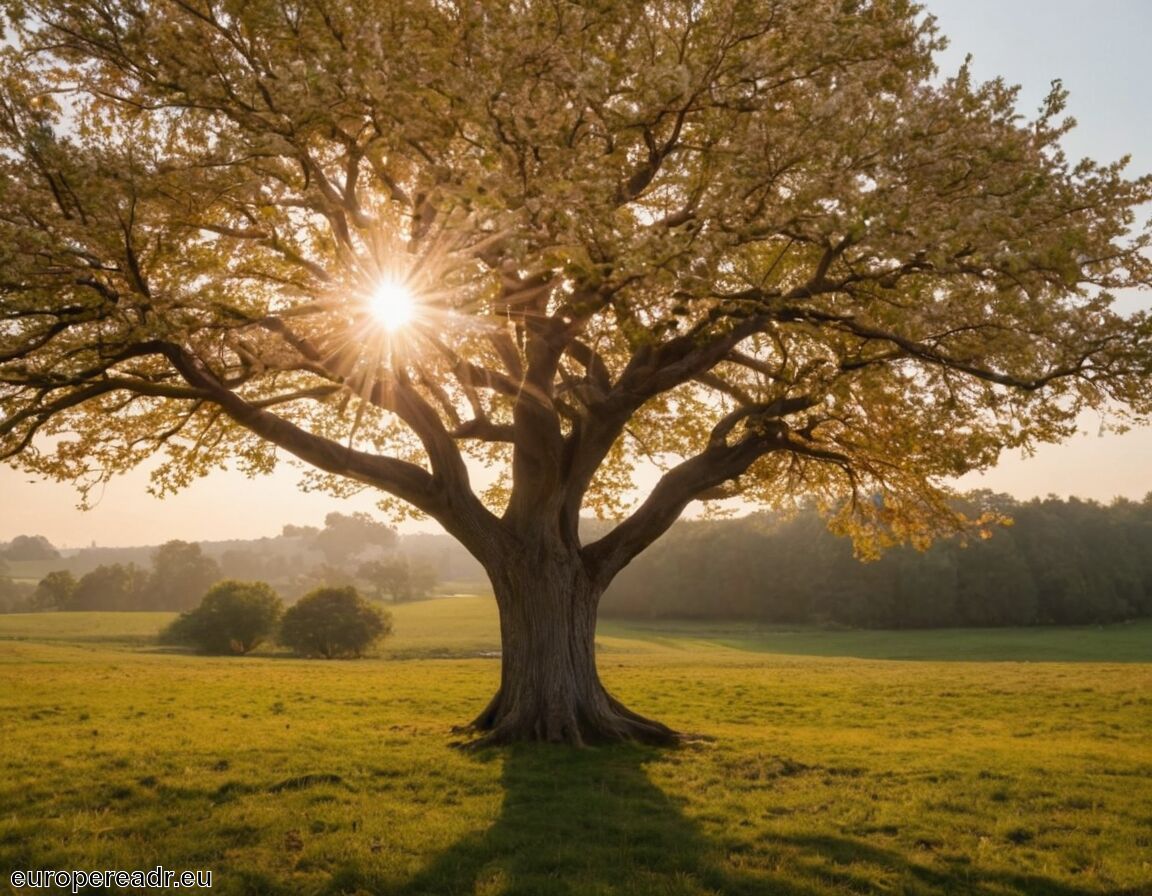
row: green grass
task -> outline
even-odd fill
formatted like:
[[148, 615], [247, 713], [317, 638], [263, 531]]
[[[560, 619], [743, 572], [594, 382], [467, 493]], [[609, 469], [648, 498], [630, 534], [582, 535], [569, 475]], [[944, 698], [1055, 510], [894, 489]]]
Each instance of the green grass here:
[[153, 644], [160, 630], [176, 617], [176, 612], [61, 612], [57, 613], [32, 613], [0, 615], [0, 642], [7, 640], [29, 640], [33, 641], [117, 645], [140, 645]]
[[612, 621], [601, 625], [600, 633], [647, 639], [659, 643], [685, 643], [727, 646], [739, 650], [791, 655], [883, 659], [951, 661], [1152, 662], [1152, 620], [1105, 626], [878, 631], [767, 627], [750, 624], [686, 621], [640, 623]]
[[[371, 894], [505, 896], [625, 894], [831, 896], [835, 894], [973, 894], [977, 896], [1146, 896], [1152, 892], [1152, 663], [964, 662], [948, 654], [946, 633], [892, 633], [870, 649], [891, 651], [929, 635], [931, 660], [904, 662], [766, 652], [783, 633], [684, 626], [655, 631], [611, 625], [602, 632], [601, 672], [610, 688], [633, 707], [705, 737], [680, 750], [525, 748], [472, 754], [451, 748], [451, 728], [477, 712], [498, 682], [498, 663], [481, 656], [496, 643], [491, 601], [462, 597], [396, 607], [396, 634], [380, 658], [349, 662], [303, 661], [275, 655], [216, 659], [155, 651], [140, 641], [171, 617], [133, 613], [0, 618], [0, 893], [12, 868], [205, 868], [214, 871], [213, 892], [234, 894]], [[858, 636], [866, 650], [870, 633], [796, 632], [797, 639]], [[990, 632], [952, 641], [961, 658]], [[1069, 644], [1112, 634], [1084, 629]]]

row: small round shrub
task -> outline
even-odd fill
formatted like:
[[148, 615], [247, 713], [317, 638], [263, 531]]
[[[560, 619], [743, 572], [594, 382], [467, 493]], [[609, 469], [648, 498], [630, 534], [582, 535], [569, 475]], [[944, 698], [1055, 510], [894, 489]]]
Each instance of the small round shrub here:
[[286, 610], [281, 623], [279, 641], [299, 655], [308, 657], [339, 658], [358, 657], [376, 641], [391, 633], [392, 621], [390, 614], [368, 602], [352, 587], [325, 587], [312, 591]]
[[282, 613], [282, 603], [275, 591], [265, 582], [245, 582], [229, 580], [217, 583], [206, 593], [199, 606], [181, 615], [161, 634], [164, 642], [191, 646], [204, 653], [241, 655], [247, 653], [272, 636]]

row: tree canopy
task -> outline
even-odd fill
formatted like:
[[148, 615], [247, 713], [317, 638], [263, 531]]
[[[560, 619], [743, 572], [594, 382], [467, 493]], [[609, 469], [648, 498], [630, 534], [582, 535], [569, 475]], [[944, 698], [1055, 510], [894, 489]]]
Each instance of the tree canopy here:
[[[1018, 116], [1015, 90], [1001, 82], [975, 83], [966, 69], [939, 79], [932, 55], [942, 44], [929, 15], [906, 0], [662, 0], [638, 3], [296, 0], [29, 0], [9, 7], [13, 35], [0, 60], [0, 457], [85, 486], [163, 452], [156, 488], [175, 489], [227, 459], [262, 474], [287, 453], [314, 469], [313, 482], [339, 491], [366, 486], [438, 520], [486, 565], [499, 597], [543, 580], [593, 606], [608, 581], [695, 500], [740, 494], [770, 505], [811, 493], [855, 524], [862, 543], [920, 536], [955, 524], [941, 480], [993, 464], [1002, 451], [1067, 437], [1084, 408], [1108, 408], [1118, 421], [1152, 411], [1152, 326], [1146, 313], [1119, 314], [1110, 291], [1149, 283], [1148, 234], [1131, 234], [1135, 209], [1152, 198], [1152, 179], [1125, 177], [1124, 162], [1068, 161], [1059, 144], [1070, 126], [1058, 84], [1032, 121]], [[576, 531], [581, 508], [623, 518], [606, 536], [582, 545]], [[649, 458], [664, 474], [636, 506], [627, 503], [634, 465]], [[470, 486], [469, 456], [505, 473], [480, 495]]]

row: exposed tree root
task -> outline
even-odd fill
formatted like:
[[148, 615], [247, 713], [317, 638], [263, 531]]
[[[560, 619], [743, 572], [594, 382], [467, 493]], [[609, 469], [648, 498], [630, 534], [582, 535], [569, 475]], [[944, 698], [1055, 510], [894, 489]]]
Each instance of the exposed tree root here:
[[454, 733], [476, 735], [455, 745], [465, 749], [472, 750], [530, 742], [562, 744], [579, 747], [615, 743], [633, 743], [656, 746], [674, 746], [684, 742], [685, 736], [659, 722], [644, 717], [630, 710], [605, 692], [601, 692], [603, 706], [556, 709], [528, 713], [506, 706], [501, 694], [497, 694], [481, 714], [468, 725], [454, 729]]

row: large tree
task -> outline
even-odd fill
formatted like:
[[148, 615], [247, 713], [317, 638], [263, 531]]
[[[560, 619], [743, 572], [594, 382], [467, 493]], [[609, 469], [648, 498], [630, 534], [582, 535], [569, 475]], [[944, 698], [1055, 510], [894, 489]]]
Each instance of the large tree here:
[[[504, 648], [500, 691], [472, 724], [490, 740], [672, 739], [673, 732], [624, 708], [598, 682], [593, 643], [597, 602], [607, 583], [695, 500], [739, 494], [770, 505], [814, 493], [869, 542], [931, 534], [953, 524], [942, 479], [993, 464], [1001, 452], [1067, 436], [1085, 407], [1139, 414], [1151, 409], [1148, 317], [1118, 313], [1107, 291], [1148, 282], [1147, 239], [1128, 235], [1136, 207], [1152, 198], [1149, 179], [1126, 179], [1122, 164], [1067, 161], [1059, 85], [1031, 122], [1018, 117], [1013, 88], [934, 71], [940, 40], [928, 15], [906, 0], [516, 0], [25, 0], [6, 5], [12, 24], [0, 71], [0, 457], [84, 486], [160, 453], [159, 489], [175, 488], [227, 459], [260, 474], [288, 454], [313, 467], [322, 484], [373, 489], [437, 520], [485, 565], [496, 593]], [[664, 470], [642, 501], [626, 503], [635, 463], [647, 456]], [[582, 509], [621, 519], [607, 534], [583, 544], [577, 530]], [[480, 495], [470, 486], [469, 456], [504, 474]]]

